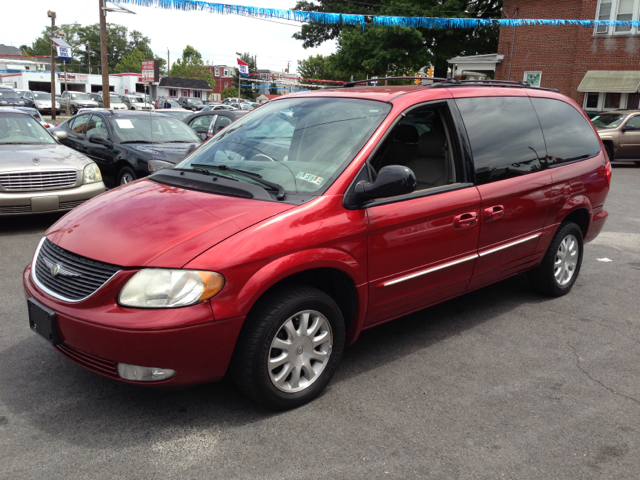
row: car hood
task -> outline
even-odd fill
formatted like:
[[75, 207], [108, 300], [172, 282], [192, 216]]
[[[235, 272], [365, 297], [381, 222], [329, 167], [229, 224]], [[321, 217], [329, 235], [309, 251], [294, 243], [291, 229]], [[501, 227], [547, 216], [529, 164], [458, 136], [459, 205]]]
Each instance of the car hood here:
[[201, 144], [195, 140], [193, 143], [173, 143], [141, 144], [129, 144], [123, 145], [138, 154], [141, 153], [150, 159], [165, 161], [175, 164], [185, 157], [188, 150], [192, 145], [196, 148]]
[[41, 168], [48, 169], [53, 169], [62, 167], [80, 169], [92, 161], [89, 158], [80, 153], [65, 146], [57, 144], [39, 145], [0, 145], [0, 172], [5, 173], [12, 170], [22, 170], [26, 168], [34, 168], [36, 165]]
[[294, 207], [288, 204], [223, 196], [187, 190], [159, 184], [146, 178], [111, 190], [82, 204], [63, 217], [46, 232], [47, 237], [58, 246], [84, 257], [125, 267], [151, 267], [180, 268], [206, 250], [247, 227]]

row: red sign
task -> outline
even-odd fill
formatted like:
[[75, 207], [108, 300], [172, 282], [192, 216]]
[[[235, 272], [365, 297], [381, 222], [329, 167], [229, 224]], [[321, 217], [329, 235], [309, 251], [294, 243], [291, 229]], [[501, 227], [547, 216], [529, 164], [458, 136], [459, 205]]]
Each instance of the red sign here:
[[154, 79], [155, 61], [142, 61], [142, 80], [145, 81], [150, 81], [150, 82], [154, 81]]

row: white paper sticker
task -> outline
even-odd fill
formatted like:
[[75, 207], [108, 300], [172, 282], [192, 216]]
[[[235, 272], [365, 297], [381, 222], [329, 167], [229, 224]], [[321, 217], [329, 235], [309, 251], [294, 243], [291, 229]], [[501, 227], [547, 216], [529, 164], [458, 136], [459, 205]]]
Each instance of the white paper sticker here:
[[321, 184], [324, 180], [324, 178], [313, 175], [308, 173], [300, 172], [296, 175], [296, 179], [300, 179], [317, 185], [321, 185]]
[[134, 127], [130, 120], [128, 119], [116, 119], [116, 121], [119, 127], [123, 129], [133, 129]]

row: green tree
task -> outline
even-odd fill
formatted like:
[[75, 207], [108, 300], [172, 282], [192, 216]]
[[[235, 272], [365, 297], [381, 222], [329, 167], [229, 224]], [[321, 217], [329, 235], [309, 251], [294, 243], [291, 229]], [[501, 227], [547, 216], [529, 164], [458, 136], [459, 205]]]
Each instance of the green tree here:
[[234, 97], [238, 97], [238, 92], [237, 88], [233, 87], [228, 87], [222, 91], [222, 98]]
[[276, 83], [274, 82], [272, 82], [269, 87], [269, 93], [272, 95], [277, 95], [278, 93], [278, 87]]
[[174, 62], [171, 67], [169, 74], [170, 77], [205, 80], [213, 90], [215, 83], [213, 74], [209, 68], [204, 65], [201, 54], [193, 47], [189, 45], [183, 50], [183, 56]]
[[[249, 65], [249, 74], [257, 74], [257, 70], [255, 60], [255, 58], [248, 53], [243, 53], [239, 58]], [[256, 90], [252, 87], [242, 87], [240, 90], [240, 98], [252, 99], [255, 101], [256, 94]], [[239, 70], [235, 68], [234, 76], [236, 85], [240, 85], [244, 84], [248, 85], [252, 82], [247, 82], [246, 79], [248, 77], [240, 77]]]
[[142, 62], [145, 58], [144, 54], [135, 48], [130, 52], [124, 54], [122, 58], [119, 62], [114, 69], [115, 73], [136, 73], [142, 71]]
[[[375, 27], [368, 21], [363, 33], [361, 26], [313, 24], [305, 24], [293, 37], [303, 41], [303, 48], [316, 47], [328, 40], [337, 39], [338, 49], [335, 58], [335, 67], [356, 77], [396, 75], [413, 72], [429, 63], [435, 66], [436, 76], [446, 76], [448, 65], [446, 60], [458, 55], [471, 55], [497, 52], [499, 29], [494, 26], [471, 29], [423, 29], [399, 27]], [[369, 0], [365, 2], [344, 2], [340, 0], [301, 0], [295, 6], [296, 10], [374, 15], [421, 17], [500, 18], [502, 5], [502, 0]]]

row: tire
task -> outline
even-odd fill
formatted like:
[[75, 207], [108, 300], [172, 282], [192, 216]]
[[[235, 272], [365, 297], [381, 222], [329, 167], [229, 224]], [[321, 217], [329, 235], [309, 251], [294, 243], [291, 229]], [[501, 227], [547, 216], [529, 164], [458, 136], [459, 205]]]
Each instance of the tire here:
[[604, 145], [609, 161], [613, 161], [613, 151], [611, 147], [607, 144]]
[[137, 177], [133, 169], [129, 167], [125, 166], [120, 171], [118, 174], [117, 185], [124, 185], [133, 181], [137, 179]]
[[78, 111], [76, 107], [72, 105], [70, 108], [70, 112], [72, 116], [76, 115]]
[[576, 282], [582, 262], [584, 248], [582, 230], [574, 223], [568, 222], [560, 225], [540, 265], [529, 272], [529, 279], [533, 288], [543, 294], [554, 297], [559, 297], [567, 294]]
[[[344, 348], [345, 336], [344, 322], [340, 309], [332, 298], [320, 290], [306, 285], [280, 289], [270, 296], [259, 301], [246, 320], [236, 346], [231, 364], [230, 373], [235, 383], [250, 399], [272, 410], [280, 411], [298, 407], [317, 397], [331, 380], [340, 362]], [[306, 323], [308, 332], [312, 329], [310, 336], [303, 332]], [[273, 367], [268, 364], [275, 360]], [[279, 345], [287, 349], [278, 349]]]

